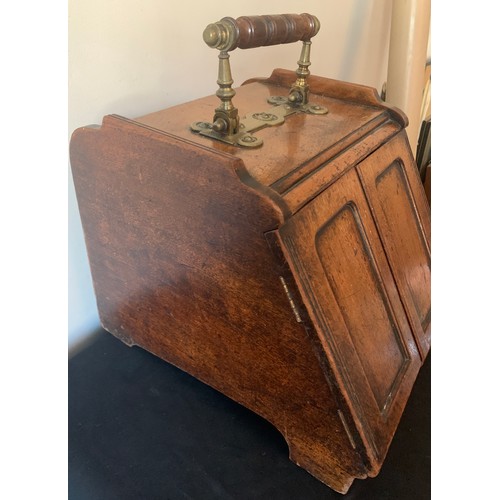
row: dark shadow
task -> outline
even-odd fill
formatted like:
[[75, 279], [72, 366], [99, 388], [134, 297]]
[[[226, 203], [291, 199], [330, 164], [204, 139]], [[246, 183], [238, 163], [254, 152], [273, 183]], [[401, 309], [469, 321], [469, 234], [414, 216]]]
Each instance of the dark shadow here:
[[426, 363], [418, 379], [380, 475], [375, 479], [356, 480], [347, 496], [336, 493], [288, 460], [287, 445], [280, 433], [265, 420], [182, 371], [137, 347], [130, 348], [102, 330], [91, 344], [74, 356], [69, 363], [69, 496], [70, 500], [203, 499], [348, 499], [430, 499], [430, 390], [430, 358]]

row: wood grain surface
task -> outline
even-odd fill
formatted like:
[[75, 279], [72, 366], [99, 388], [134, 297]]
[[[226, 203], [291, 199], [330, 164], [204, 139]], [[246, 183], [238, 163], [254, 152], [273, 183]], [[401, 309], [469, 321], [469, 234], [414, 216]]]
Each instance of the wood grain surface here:
[[[265, 145], [254, 150], [233, 147], [190, 132], [189, 124], [210, 117], [217, 102], [215, 95], [132, 120], [113, 115], [105, 117], [101, 127], [82, 127], [73, 134], [70, 148], [72, 169], [102, 326], [129, 345], [140, 346], [189, 373], [269, 420], [285, 437], [292, 460], [337, 491], [346, 492], [354, 479], [378, 474], [420, 366], [430, 347], [430, 235], [429, 208], [404, 134], [405, 116], [381, 102], [373, 89], [312, 76], [310, 100], [330, 109], [326, 116], [299, 114], [288, 117], [283, 125], [259, 130]], [[295, 73], [277, 69], [269, 79], [254, 80], [237, 89], [238, 106], [244, 113], [267, 110], [266, 97], [286, 94]]]

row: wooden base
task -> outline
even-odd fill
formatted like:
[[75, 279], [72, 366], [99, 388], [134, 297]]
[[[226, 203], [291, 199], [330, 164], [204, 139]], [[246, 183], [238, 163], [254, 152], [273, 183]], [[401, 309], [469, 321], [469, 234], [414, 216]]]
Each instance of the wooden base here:
[[[318, 451], [311, 450], [312, 444], [310, 441], [302, 443], [298, 445], [289, 438], [287, 441], [289, 448], [289, 459], [298, 466], [304, 469], [316, 478], [337, 492], [344, 494], [347, 493], [355, 478], [363, 479], [367, 476], [359, 476], [355, 477], [349, 474], [339, 467], [337, 461], [331, 455], [331, 451], [322, 449]], [[314, 461], [314, 457], [321, 456], [321, 461]]]

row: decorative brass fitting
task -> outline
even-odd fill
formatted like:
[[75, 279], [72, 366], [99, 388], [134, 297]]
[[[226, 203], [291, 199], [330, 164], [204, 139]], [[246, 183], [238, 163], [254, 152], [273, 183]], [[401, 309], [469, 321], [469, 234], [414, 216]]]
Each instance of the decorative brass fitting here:
[[[193, 131], [230, 144], [251, 147], [261, 146], [262, 140], [250, 134], [254, 130], [283, 123], [285, 117], [296, 112], [304, 112], [314, 114], [325, 114], [329, 111], [321, 106], [309, 104], [309, 86], [306, 79], [309, 75], [311, 39], [320, 29], [319, 19], [309, 14], [284, 14], [265, 16], [243, 16], [236, 19], [226, 17], [215, 23], [209, 24], [203, 32], [203, 39], [208, 46], [219, 50], [218, 89], [216, 94], [222, 102], [215, 110], [212, 123], [206, 122], [196, 122], [190, 126]], [[269, 98], [268, 102], [277, 107], [263, 112], [257, 112], [240, 120], [237, 109], [231, 101], [235, 94], [229, 61], [229, 52], [237, 48], [247, 48], [295, 42], [300, 40], [303, 42], [301, 53], [296, 71], [297, 79], [290, 89], [288, 98], [279, 96]]]
[[208, 46], [215, 49], [226, 52], [234, 50], [237, 46], [239, 31], [236, 22], [233, 18], [227, 17], [215, 23], [209, 24], [205, 29], [203, 33], [203, 39]]
[[229, 61], [229, 54], [222, 50], [219, 54], [219, 69], [217, 82], [219, 86], [216, 95], [220, 98], [221, 103], [215, 110], [212, 128], [216, 132], [227, 135], [233, 135], [239, 132], [239, 121], [238, 110], [233, 106], [232, 99], [236, 93], [232, 86], [233, 82]]
[[294, 104], [308, 104], [309, 90], [309, 86], [307, 82], [307, 77], [311, 74], [308, 68], [311, 64], [310, 57], [311, 41], [304, 41], [303, 44], [300, 57], [298, 62], [298, 68], [296, 71], [297, 79], [291, 88], [288, 97], [289, 101]]

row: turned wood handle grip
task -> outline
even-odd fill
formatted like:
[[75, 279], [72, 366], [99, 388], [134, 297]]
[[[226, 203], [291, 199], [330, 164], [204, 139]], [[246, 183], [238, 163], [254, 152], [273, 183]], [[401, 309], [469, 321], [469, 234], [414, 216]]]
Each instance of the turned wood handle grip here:
[[313, 15], [305, 13], [301, 14], [266, 15], [258, 16], [243, 16], [236, 19], [226, 17], [215, 23], [208, 25], [203, 33], [203, 37], [208, 46], [226, 52], [239, 48], [244, 49], [273, 45], [292, 43], [300, 40], [307, 41], [317, 34], [320, 28], [319, 20]]

